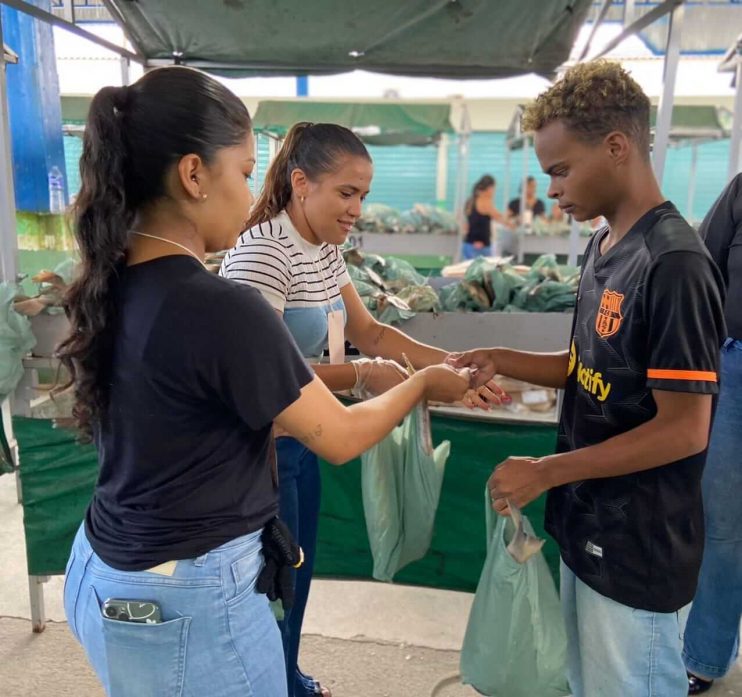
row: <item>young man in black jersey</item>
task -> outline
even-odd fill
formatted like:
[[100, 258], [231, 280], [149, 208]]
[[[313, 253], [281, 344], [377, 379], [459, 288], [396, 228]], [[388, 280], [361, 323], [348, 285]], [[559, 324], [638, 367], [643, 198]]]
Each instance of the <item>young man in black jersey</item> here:
[[559, 544], [562, 558], [561, 594], [568, 635], [568, 676], [574, 697], [682, 697], [689, 688], [682, 659], [678, 611], [693, 599], [701, 559], [704, 533], [700, 485], [712, 415], [712, 396], [718, 392], [718, 354], [724, 335], [721, 277], [699, 237], [662, 195], [649, 160], [649, 101], [636, 82], [617, 64], [599, 61], [574, 66], [525, 111], [523, 129], [533, 132], [536, 153], [543, 170], [551, 179], [548, 195], [579, 222], [603, 215], [609, 224], [594, 234], [585, 253], [570, 344], [561, 354], [533, 354], [499, 348], [471, 351], [457, 357], [455, 363], [479, 367], [481, 382], [499, 374], [565, 390], [556, 455], [540, 458], [510, 457], [496, 468], [488, 483], [495, 510], [506, 514], [508, 501], [523, 506], [548, 490], [546, 528]]

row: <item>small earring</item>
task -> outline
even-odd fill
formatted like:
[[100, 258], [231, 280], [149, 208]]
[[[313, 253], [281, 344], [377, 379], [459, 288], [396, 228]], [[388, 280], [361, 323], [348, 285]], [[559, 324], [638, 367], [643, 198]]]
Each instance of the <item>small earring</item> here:
[[305, 198], [306, 197], [302, 196], [300, 198], [301, 203], [304, 204], [305, 200]]
[[201, 196], [201, 200], [206, 200], [208, 198], [208, 194], [204, 193], [202, 193]]

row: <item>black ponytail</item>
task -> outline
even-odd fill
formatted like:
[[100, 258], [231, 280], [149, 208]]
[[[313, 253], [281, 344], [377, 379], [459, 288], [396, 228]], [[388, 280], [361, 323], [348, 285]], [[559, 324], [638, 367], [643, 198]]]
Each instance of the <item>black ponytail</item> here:
[[71, 334], [58, 348], [57, 354], [72, 378], [62, 389], [74, 384], [73, 414], [84, 438], [89, 438], [95, 425], [105, 416], [109, 398], [108, 391], [116, 314], [116, 285], [125, 261], [129, 237], [141, 209], [166, 195], [165, 180], [170, 169], [186, 154], [198, 154], [207, 165], [220, 149], [240, 144], [250, 135], [251, 121], [245, 105], [224, 86], [201, 72], [183, 67], [170, 67], [151, 71], [130, 87], [105, 87], [96, 94], [91, 104], [83, 140], [83, 153], [80, 161], [81, 187], [74, 209], [75, 234], [81, 257], [80, 273], [66, 296], [66, 310], [71, 323]]

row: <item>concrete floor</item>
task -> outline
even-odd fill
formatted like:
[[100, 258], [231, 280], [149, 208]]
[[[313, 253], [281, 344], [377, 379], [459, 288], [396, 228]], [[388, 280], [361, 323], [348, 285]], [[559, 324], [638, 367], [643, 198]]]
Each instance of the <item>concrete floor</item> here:
[[[472, 598], [472, 594], [395, 586], [389, 584], [319, 580], [314, 584], [305, 622], [305, 638], [302, 643], [302, 667], [333, 690], [334, 697], [427, 697], [438, 683], [457, 672], [458, 656]], [[36, 635], [31, 633], [21, 507], [16, 503], [14, 478], [8, 475], [0, 477], [0, 528], [3, 532], [3, 544], [0, 549], [0, 694], [4, 697], [103, 697], [103, 692], [89, 668], [83, 653], [65, 626], [62, 604], [62, 577], [52, 577], [45, 587], [46, 612], [50, 621], [44, 634]], [[731, 675], [717, 684], [709, 695], [742, 697], [742, 667], [739, 663]], [[456, 684], [445, 686], [436, 693], [441, 697], [469, 697], [477, 693], [469, 688]]]

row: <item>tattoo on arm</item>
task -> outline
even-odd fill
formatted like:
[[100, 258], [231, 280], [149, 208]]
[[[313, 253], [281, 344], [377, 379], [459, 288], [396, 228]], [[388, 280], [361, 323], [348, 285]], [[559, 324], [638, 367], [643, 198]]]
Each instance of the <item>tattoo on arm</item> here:
[[308, 446], [316, 440], [320, 438], [323, 433], [323, 429], [322, 424], [318, 424], [312, 430], [304, 434], [299, 440], [303, 443]]
[[373, 341], [373, 345], [376, 346], [382, 341], [386, 333], [388, 327], [384, 325], [385, 326], [382, 326], [379, 332]]

